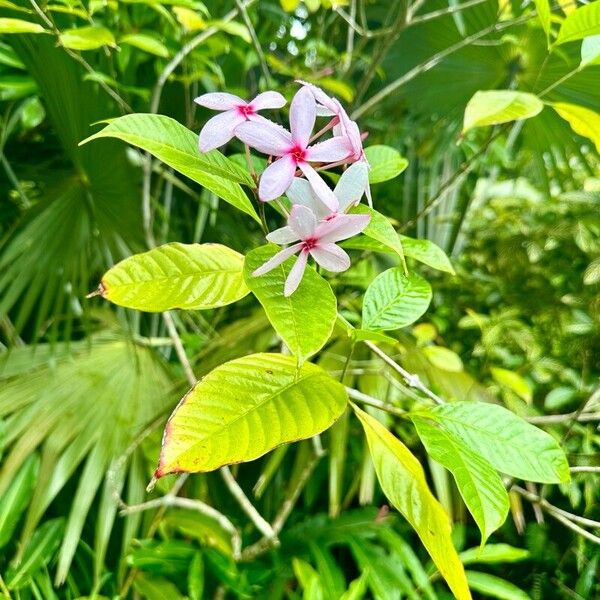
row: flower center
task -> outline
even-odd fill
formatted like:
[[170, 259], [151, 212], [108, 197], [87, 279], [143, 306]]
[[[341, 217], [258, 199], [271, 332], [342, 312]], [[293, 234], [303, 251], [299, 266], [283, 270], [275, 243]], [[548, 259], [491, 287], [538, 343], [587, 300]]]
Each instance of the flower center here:
[[249, 116], [255, 114], [255, 111], [252, 105], [248, 104], [246, 105], [240, 105], [236, 107], [238, 112], [243, 116], [247, 118]]
[[288, 152], [295, 162], [297, 164], [305, 161], [306, 154], [306, 150], [297, 144], [291, 148]]
[[324, 220], [325, 221], [327, 222], [332, 220], [336, 218], [337, 214], [337, 213], [334, 212], [325, 217]]
[[316, 247], [318, 243], [318, 239], [313, 237], [311, 237], [303, 240], [302, 247], [302, 251], [309, 251]]

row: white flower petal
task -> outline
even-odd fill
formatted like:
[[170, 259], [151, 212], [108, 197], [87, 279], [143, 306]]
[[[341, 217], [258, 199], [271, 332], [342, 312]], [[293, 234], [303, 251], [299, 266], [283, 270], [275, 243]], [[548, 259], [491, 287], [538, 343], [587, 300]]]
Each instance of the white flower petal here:
[[235, 132], [236, 137], [251, 147], [265, 154], [276, 156], [281, 156], [291, 147], [292, 141], [290, 133], [282, 127], [258, 115], [253, 115], [250, 120], [244, 122], [236, 127]]
[[326, 243], [324, 244], [320, 244], [310, 250], [310, 253], [317, 263], [327, 270], [333, 272], [341, 272], [347, 270], [351, 264], [348, 254], [341, 248], [332, 243]]
[[241, 105], [242, 106], [246, 105], [245, 101], [239, 97], [229, 93], [220, 92], [216, 93], [207, 93], [195, 98], [194, 102], [204, 107], [214, 110], [222, 111], [229, 110]]
[[286, 280], [284, 287], [284, 296], [288, 297], [294, 293], [298, 287], [302, 279], [307, 263], [308, 255], [308, 251], [301, 251]]
[[313, 212], [305, 206], [299, 205], [294, 205], [288, 219], [288, 224], [292, 231], [301, 239], [305, 239], [313, 236], [314, 235], [317, 224], [316, 218]]
[[314, 213], [318, 220], [322, 220], [332, 212], [329, 209], [314, 193], [311, 185], [306, 179], [295, 177], [287, 191], [286, 194], [291, 203], [306, 206]]
[[289, 226], [285, 226], [276, 230], [275, 230], [267, 235], [266, 238], [269, 241], [281, 245], [285, 245], [299, 240], [298, 236]]
[[277, 109], [282, 107], [286, 104], [286, 100], [282, 94], [274, 91], [267, 91], [256, 96], [250, 103], [255, 111], [267, 109]]
[[344, 171], [334, 190], [334, 192], [339, 202], [339, 211], [344, 212], [349, 208], [359, 202], [365, 190], [368, 183], [368, 168], [365, 162], [356, 162]]
[[207, 152], [223, 145], [234, 137], [234, 129], [241, 123], [245, 122], [245, 117], [234, 110], [229, 110], [214, 116], [206, 122], [199, 135], [199, 148], [201, 152]]
[[333, 212], [338, 211], [339, 204], [336, 197], [333, 192], [312, 166], [305, 162], [298, 165], [310, 183], [316, 196]]
[[338, 214], [329, 221], [320, 224], [315, 231], [315, 235], [320, 243], [335, 242], [343, 240], [354, 236], [363, 231], [370, 221], [370, 215], [360, 215]]
[[286, 260], [300, 250], [302, 244], [296, 244], [280, 251], [251, 274], [254, 276], [260, 276], [265, 274], [282, 264]]
[[291, 103], [290, 110], [290, 129], [293, 141], [303, 148], [307, 147], [316, 119], [316, 104], [313, 96], [309, 89], [303, 86], [295, 95]]
[[352, 154], [352, 148], [348, 138], [344, 136], [337, 136], [321, 142], [314, 144], [307, 148], [306, 153], [306, 161], [319, 162], [327, 163], [342, 160]]
[[279, 197], [287, 191], [293, 179], [296, 169], [295, 163], [291, 157], [287, 155], [278, 159], [268, 166], [262, 174], [260, 178], [258, 191], [260, 200], [265, 201], [273, 200]]

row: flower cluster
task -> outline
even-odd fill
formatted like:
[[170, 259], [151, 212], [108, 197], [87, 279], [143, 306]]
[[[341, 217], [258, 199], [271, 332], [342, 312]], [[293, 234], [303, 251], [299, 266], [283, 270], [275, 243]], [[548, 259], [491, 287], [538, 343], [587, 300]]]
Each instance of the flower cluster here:
[[[281, 108], [286, 104], [282, 94], [271, 91], [260, 94], [249, 103], [229, 93], [207, 93], [194, 100], [200, 105], [221, 112], [206, 123], [200, 133], [199, 146], [201, 152], [207, 152], [221, 146], [235, 137], [248, 146], [269, 156], [269, 163], [259, 179], [258, 196], [262, 202], [274, 201], [285, 193], [292, 204], [287, 226], [266, 235], [269, 241], [286, 247], [254, 272], [255, 277], [265, 274], [295, 254], [299, 255], [285, 282], [284, 295], [289, 296], [296, 290], [302, 278], [309, 255], [322, 267], [333, 272], [346, 271], [350, 265], [349, 256], [335, 243], [361, 233], [368, 224], [371, 216], [362, 214], [347, 214], [348, 210], [359, 203], [365, 193], [371, 206], [371, 196], [368, 183], [368, 163], [363, 151], [362, 136], [356, 123], [352, 121], [339, 101], [312, 84], [301, 82], [302, 86], [292, 100], [289, 111], [290, 129], [285, 128], [257, 114], [260, 110]], [[329, 187], [317, 171], [349, 164], [334, 189]], [[330, 121], [313, 136], [313, 131], [317, 117], [328, 117]], [[329, 131], [334, 135], [322, 141], [316, 141]]]

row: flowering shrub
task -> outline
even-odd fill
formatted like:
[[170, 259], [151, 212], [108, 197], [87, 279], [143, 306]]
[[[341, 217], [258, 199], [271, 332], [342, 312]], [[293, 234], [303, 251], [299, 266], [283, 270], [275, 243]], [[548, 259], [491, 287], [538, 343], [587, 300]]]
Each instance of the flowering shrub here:
[[[536, 482], [557, 483], [569, 480], [569, 469], [564, 453], [553, 438], [502, 407], [484, 402], [445, 402], [391, 356], [398, 341], [385, 334], [416, 322], [429, 307], [433, 291], [427, 281], [407, 266], [405, 255], [451, 273], [449, 260], [438, 247], [399, 236], [390, 220], [373, 208], [371, 185], [398, 175], [399, 170], [383, 163], [394, 149], [362, 148], [363, 135], [340, 103], [315, 86], [301, 82], [289, 108], [290, 131], [256, 113], [260, 111], [283, 108], [285, 100], [278, 92], [264, 92], [249, 102], [227, 93], [206, 94], [196, 99], [198, 104], [221, 112], [206, 123], [198, 136], [166, 116], [132, 114], [116, 119], [90, 138], [115, 137], [137, 146], [208, 189], [262, 225], [268, 244], [248, 251], [245, 256], [220, 244], [167, 244], [123, 260], [106, 273], [96, 293], [121, 306], [150, 311], [214, 309], [237, 301], [252, 293], [260, 303], [283, 345], [282, 352], [253, 354], [226, 362], [212, 370], [184, 396], [166, 425], [155, 479], [173, 473], [208, 471], [257, 458], [280, 445], [316, 436], [331, 426], [349, 408], [362, 424], [381, 489], [416, 531], [456, 598], [471, 598], [464, 568], [454, 547], [448, 515], [430, 491], [421, 465], [406, 446], [373, 414], [356, 406], [362, 404], [405, 417], [413, 424], [429, 455], [452, 473], [467, 506], [481, 530], [482, 542], [505, 521], [509, 508], [508, 495], [500, 474]], [[395, 370], [416, 393], [416, 408], [407, 412], [344, 385], [344, 374], [335, 377], [323, 367], [309, 361], [329, 342], [336, 325], [348, 339], [351, 353], [356, 345], [364, 344]], [[375, 276], [362, 297], [362, 315], [338, 312], [335, 274], [347, 270], [351, 265], [347, 249], [384, 253], [398, 264]], [[247, 171], [215, 149], [235, 138], [246, 146]], [[288, 223], [269, 233], [264, 216], [265, 203], [269, 203]], [[251, 148], [269, 156], [266, 167], [259, 176], [254, 171]], [[327, 119], [316, 134], [312, 133], [318, 118]], [[241, 186], [251, 189], [254, 204]], [[322, 271], [307, 264], [310, 256]]]

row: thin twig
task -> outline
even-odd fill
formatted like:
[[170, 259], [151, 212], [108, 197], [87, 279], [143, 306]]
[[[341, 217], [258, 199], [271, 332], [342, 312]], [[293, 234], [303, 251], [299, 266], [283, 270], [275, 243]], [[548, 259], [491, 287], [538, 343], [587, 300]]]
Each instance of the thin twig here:
[[533, 416], [525, 417], [526, 420], [530, 423], [538, 425], [561, 424], [569, 424], [574, 418], [578, 422], [591, 422], [600, 421], [600, 413], [583, 413], [578, 415], [574, 412], [565, 414]]
[[469, 0], [469, 1], [459, 4], [427, 13], [423, 15], [413, 17], [409, 20], [408, 25], [412, 25], [421, 23], [440, 17], [446, 16], [483, 3], [489, 0]]
[[272, 86], [272, 76], [270, 72], [264, 52], [246, 8], [246, 4], [241, 0], [235, 0], [237, 6], [250, 36], [256, 53], [258, 57], [263, 75], [265, 78], [267, 86]]
[[400, 417], [405, 417], [407, 413], [403, 410], [354, 389], [346, 386], [346, 390], [349, 397], [361, 403]]
[[401, 375], [408, 386], [418, 390], [439, 405], [445, 404], [444, 400], [423, 384], [418, 375], [410, 373], [395, 361], [376, 345], [372, 342], [365, 340], [365, 344], [376, 354], [393, 369]]
[[600, 466], [585, 466], [581, 465], [583, 466], [576, 466], [570, 467], [570, 472], [573, 473], [600, 473]]

